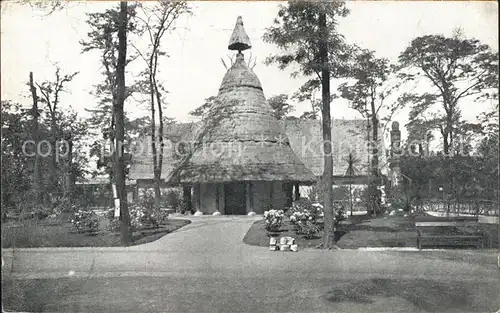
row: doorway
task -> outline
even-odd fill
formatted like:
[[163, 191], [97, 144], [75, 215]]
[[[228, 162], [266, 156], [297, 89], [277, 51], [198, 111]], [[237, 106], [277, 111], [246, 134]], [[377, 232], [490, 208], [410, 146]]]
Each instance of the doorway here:
[[224, 185], [225, 210], [226, 215], [246, 215], [246, 190], [244, 182], [237, 182], [235, 183], [228, 183]]

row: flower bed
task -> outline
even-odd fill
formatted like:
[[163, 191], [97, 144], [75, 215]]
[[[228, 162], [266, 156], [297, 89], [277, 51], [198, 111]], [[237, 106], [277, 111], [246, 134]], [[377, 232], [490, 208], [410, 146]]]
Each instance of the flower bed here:
[[86, 232], [95, 232], [99, 230], [99, 224], [100, 226], [99, 218], [95, 212], [91, 211], [85, 211], [80, 209], [74, 213], [71, 223], [72, 223], [79, 233]]
[[[144, 207], [137, 205], [131, 205], [129, 208], [130, 223], [132, 230], [138, 230], [147, 227], [158, 228], [168, 222], [168, 212], [160, 210], [155, 210], [150, 214], [148, 213], [148, 209]], [[119, 231], [120, 223], [119, 219], [114, 217], [114, 207], [108, 211], [107, 215], [109, 222], [109, 231]]]
[[267, 211], [264, 212], [264, 226], [267, 231], [271, 232], [275, 232], [279, 231], [282, 225], [284, 216], [284, 211], [282, 210], [272, 210], [274, 209]]

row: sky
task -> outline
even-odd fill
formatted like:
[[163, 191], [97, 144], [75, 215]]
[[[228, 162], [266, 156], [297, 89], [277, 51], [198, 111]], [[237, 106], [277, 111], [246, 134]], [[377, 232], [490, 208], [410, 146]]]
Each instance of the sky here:
[[[160, 78], [169, 92], [165, 115], [180, 121], [193, 121], [189, 112], [204, 103], [205, 98], [216, 95], [225, 71], [221, 58], [227, 59], [235, 53], [227, 49], [228, 42], [235, 24], [237, 16], [241, 15], [253, 47], [245, 53], [247, 59], [249, 55], [256, 58], [257, 64], [254, 69], [262, 84], [266, 97], [281, 94], [293, 95], [306, 79], [290, 77], [290, 70], [281, 71], [275, 66], [267, 66], [262, 63], [266, 57], [278, 51], [275, 47], [262, 41], [265, 28], [271, 25], [281, 2], [266, 1], [224, 2], [207, 1], [203, 2], [189, 2], [194, 14], [182, 18], [178, 21], [176, 30], [165, 38], [163, 44], [170, 57], [160, 61]], [[102, 81], [101, 68], [97, 53], [82, 53], [79, 41], [87, 37], [86, 13], [102, 11], [115, 3], [108, 2], [72, 2], [63, 9], [48, 15], [43, 11], [11, 1], [1, 1], [1, 98], [18, 102], [26, 106], [30, 106], [29, 91], [26, 85], [29, 72], [33, 71], [36, 82], [54, 78], [54, 63], [58, 64], [64, 73], [79, 72], [61, 99], [61, 106], [71, 107], [84, 116], [88, 113], [84, 110], [95, 108], [96, 100], [91, 94], [94, 85]], [[430, 34], [440, 34], [451, 36], [455, 28], [461, 27], [467, 37], [475, 37], [498, 51], [498, 3], [491, 1], [458, 1], [454, 2], [428, 1], [424, 2], [412, 1], [354, 1], [347, 4], [351, 12], [349, 16], [339, 21], [339, 30], [349, 42], [375, 51], [377, 57], [384, 57], [395, 63], [399, 54], [415, 37]], [[332, 118], [352, 119], [361, 117], [360, 113], [350, 108], [347, 101], [340, 99], [332, 102]], [[481, 112], [491, 107], [491, 103], [474, 103], [465, 101], [461, 106], [464, 118], [472, 120]], [[128, 99], [125, 109], [130, 115], [137, 117], [147, 115], [146, 108], [134, 99]], [[310, 103], [296, 104], [295, 116], [309, 109]], [[402, 125], [406, 124], [408, 113], [404, 111], [394, 117]], [[133, 68], [138, 69], [142, 65], [136, 64]], [[333, 88], [339, 83], [332, 81]], [[128, 78], [135, 73], [129, 71]]]

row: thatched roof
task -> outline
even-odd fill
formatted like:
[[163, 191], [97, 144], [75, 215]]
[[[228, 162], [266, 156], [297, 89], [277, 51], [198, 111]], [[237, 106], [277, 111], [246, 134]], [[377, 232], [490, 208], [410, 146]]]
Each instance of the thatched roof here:
[[[371, 152], [368, 139], [368, 134], [367, 121], [362, 119], [347, 120], [335, 119], [332, 122], [332, 137], [333, 173], [334, 176], [345, 176], [348, 165], [347, 159], [350, 153], [360, 161], [355, 165], [357, 176], [370, 175]], [[323, 144], [321, 122], [317, 120], [304, 120], [298, 119], [285, 121], [287, 135], [290, 140], [291, 146], [295, 153], [314, 174], [318, 176], [322, 175], [324, 166]], [[380, 140], [379, 149], [379, 163], [382, 174], [387, 175], [387, 164], [385, 148], [383, 144], [383, 140]], [[380, 128], [378, 136], [382, 137], [382, 131]]]
[[[169, 139], [166, 144], [162, 177], [170, 183], [189, 183], [243, 181], [287, 181], [313, 183], [322, 172], [323, 156], [321, 146], [321, 134], [318, 121], [304, 121], [284, 123], [276, 119], [273, 110], [266, 100], [258, 77], [247, 65], [241, 50], [250, 48], [250, 43], [244, 30], [242, 21], [239, 17], [228, 49], [240, 50], [234, 63], [224, 76], [214, 103], [201, 123], [188, 126], [172, 125], [165, 129], [165, 136]], [[131, 179], [153, 179], [152, 154], [143, 152], [135, 155], [129, 175]], [[189, 148], [184, 154], [178, 150], [179, 146], [172, 143], [188, 144]], [[342, 170], [342, 157], [338, 157], [334, 171]], [[344, 134], [334, 128], [333, 138], [343, 141], [339, 134]], [[354, 130], [366, 134], [357, 124]], [[186, 129], [174, 129], [177, 127]]]
[[225, 75], [221, 84], [218, 95], [208, 114], [203, 120], [194, 139], [194, 144], [190, 154], [179, 163], [176, 170], [172, 174], [171, 179], [182, 183], [244, 181], [296, 181], [308, 183], [317, 180], [313, 174], [294, 153], [286, 136], [284, 126], [275, 117], [272, 109], [265, 99], [260, 82], [254, 72], [246, 65], [243, 55], [239, 53], [235, 62]]
[[[357, 165], [357, 176], [369, 175], [370, 154], [367, 145], [367, 127], [366, 120], [357, 120], [332, 120], [333, 156], [334, 167], [333, 176], [341, 177], [345, 175], [347, 167], [346, 157], [352, 152], [360, 161]], [[279, 122], [285, 129], [285, 133], [295, 154], [315, 176], [320, 176], [323, 171], [322, 137], [320, 121], [316, 120], [285, 120]], [[165, 139], [164, 158], [162, 173], [162, 180], [171, 177], [174, 170], [188, 153], [188, 151], [182, 151], [182, 145], [186, 145], [191, 149], [194, 145], [194, 139], [202, 123], [176, 123], [165, 127], [164, 132]], [[144, 147], [143, 153], [135, 153], [129, 175], [129, 179], [153, 179], [153, 166], [149, 136], [145, 135], [139, 141]], [[379, 160], [383, 175], [387, 173], [387, 162], [383, 143], [379, 148], [380, 152]]]

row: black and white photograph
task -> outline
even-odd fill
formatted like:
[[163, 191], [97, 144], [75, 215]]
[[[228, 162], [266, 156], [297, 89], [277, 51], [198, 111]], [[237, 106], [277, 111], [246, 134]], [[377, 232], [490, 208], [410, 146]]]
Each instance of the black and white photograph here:
[[2, 312], [118, 313], [135, 312], [166, 313], [200, 312], [391, 313], [500, 313], [499, 45], [497, 1], [349, 1], [345, 0], [245, 1], [190, 1], [176, 0], [124, 1], [8, 0], [0, 2], [1, 182]]

